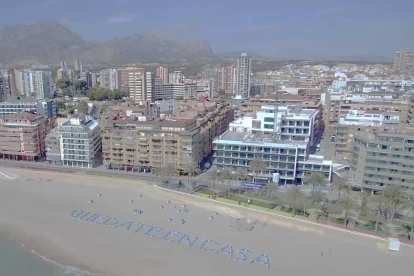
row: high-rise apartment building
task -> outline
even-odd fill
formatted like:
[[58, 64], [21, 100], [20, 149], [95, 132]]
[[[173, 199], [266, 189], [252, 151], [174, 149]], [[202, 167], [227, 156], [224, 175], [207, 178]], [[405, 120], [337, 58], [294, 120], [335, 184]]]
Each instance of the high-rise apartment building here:
[[132, 71], [128, 73], [128, 86], [129, 96], [131, 100], [135, 103], [139, 103], [145, 101], [146, 97], [145, 92], [145, 74], [142, 72]]
[[173, 84], [179, 84], [184, 83], [184, 76], [182, 72], [180, 71], [174, 71], [170, 73], [169, 72], [168, 83]]
[[17, 94], [14, 96], [19, 96], [34, 97], [38, 99], [48, 98], [53, 97], [53, 82], [51, 72], [47, 71], [42, 71], [26, 70], [20, 71], [15, 69], [9, 70], [10, 80], [14, 83], [9, 83], [10, 90], [10, 94]]
[[395, 53], [394, 62], [394, 70], [397, 71], [406, 73], [410, 73], [414, 72], [414, 51], [410, 51], [412, 52], [397, 52]]
[[[31, 77], [31, 87], [30, 96], [34, 96], [38, 99], [48, 98], [53, 97], [53, 84], [51, 72], [45, 71], [31, 71], [29, 73]], [[30, 95], [25, 95], [28, 96]]]
[[91, 116], [81, 114], [74, 117], [69, 118], [64, 123], [51, 131], [46, 138], [46, 159], [49, 163], [68, 166], [89, 168], [97, 166], [101, 164], [101, 158], [102, 142], [100, 134], [101, 132], [98, 122]]
[[375, 190], [381, 190], [388, 186], [399, 186], [412, 192], [414, 191], [414, 129], [407, 128], [398, 132], [382, 132], [378, 133], [366, 132], [356, 134], [353, 142], [352, 155], [350, 165], [350, 179], [355, 186], [362, 189]]
[[4, 159], [33, 161], [41, 159], [45, 156], [45, 137], [49, 128], [49, 123], [47, 118], [40, 115], [29, 113], [18, 113], [16, 114], [0, 115], [0, 158]]
[[169, 77], [169, 73], [168, 68], [164, 67], [158, 67], [156, 70], [156, 72], [155, 77], [160, 80], [161, 85], [162, 84], [164, 84], [168, 83]]
[[155, 77], [153, 73], [151, 72], [146, 72], [145, 75], [145, 100], [147, 101], [154, 102], [155, 98]]
[[246, 53], [242, 53], [238, 60], [237, 73], [237, 90], [235, 95], [234, 96], [235, 98], [246, 99], [250, 97], [251, 77], [251, 59]]
[[100, 71], [100, 86], [104, 88], [105, 89], [113, 91], [114, 90], [119, 88], [118, 81], [118, 77], [117, 70], [112, 68], [108, 68], [110, 69], [105, 69]]
[[135, 67], [128, 67], [124, 68], [121, 68], [117, 69], [118, 77], [118, 88], [123, 90], [127, 92], [129, 92], [129, 89], [130, 73], [142, 74], [142, 76], [145, 72], [145, 70], [141, 68]]

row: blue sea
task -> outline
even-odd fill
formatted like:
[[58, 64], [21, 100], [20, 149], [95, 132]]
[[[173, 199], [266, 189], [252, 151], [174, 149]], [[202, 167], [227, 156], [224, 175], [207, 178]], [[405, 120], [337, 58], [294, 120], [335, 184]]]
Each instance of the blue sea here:
[[28, 250], [20, 243], [10, 238], [0, 231], [0, 275], [5, 276], [59, 276], [63, 275], [70, 276], [76, 276], [85, 275], [75, 268], [63, 266], [51, 260], [46, 259], [35, 252]]

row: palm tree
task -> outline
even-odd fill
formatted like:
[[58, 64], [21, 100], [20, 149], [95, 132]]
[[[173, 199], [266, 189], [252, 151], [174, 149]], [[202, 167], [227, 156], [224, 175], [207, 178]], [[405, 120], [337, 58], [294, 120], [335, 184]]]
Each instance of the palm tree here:
[[384, 221], [383, 219], [386, 212], [386, 208], [385, 199], [382, 194], [382, 193], [379, 194], [370, 196], [368, 200], [368, 206], [375, 214], [375, 225], [374, 229], [375, 233], [377, 233], [379, 229], [379, 222], [383, 223]]
[[218, 178], [223, 184], [227, 182], [227, 195], [229, 198], [230, 194], [230, 183], [233, 177], [232, 172], [228, 170], [218, 171]]
[[388, 186], [383, 190], [382, 194], [385, 201], [387, 211], [386, 214], [386, 219], [387, 221], [391, 221], [394, 219], [395, 211], [402, 205], [403, 201], [403, 193], [400, 186]]
[[212, 180], [213, 184], [213, 193], [215, 193], [216, 185], [216, 183], [219, 179], [220, 181], [220, 171], [216, 170], [212, 171], [210, 175], [210, 179]]
[[265, 192], [267, 198], [271, 200], [276, 199], [280, 196], [278, 194], [279, 192], [279, 188], [277, 184], [272, 182], [273, 181], [268, 181]]
[[284, 199], [285, 199], [287, 204], [289, 205], [293, 212], [294, 216], [298, 214], [301, 209], [302, 206], [305, 199], [305, 197], [303, 193], [299, 187], [297, 186], [293, 186], [295, 187], [289, 187], [286, 192]]
[[409, 195], [405, 201], [404, 200], [403, 206], [404, 208], [409, 210], [411, 213], [411, 227], [409, 235], [409, 237], [410, 241], [412, 236], [413, 238], [414, 230], [414, 195]]
[[239, 185], [239, 196], [241, 193], [242, 182], [247, 181], [249, 178], [249, 176], [245, 168], [238, 168], [236, 171], [237, 177], [240, 182]]
[[307, 184], [312, 186], [312, 190], [314, 190], [315, 185], [316, 186], [320, 188], [321, 187], [326, 185], [326, 179], [325, 175], [319, 172], [314, 172], [306, 175], [303, 180], [303, 183]]
[[255, 176], [253, 180], [255, 180], [252, 182], [256, 182], [257, 177], [259, 172], [264, 172], [262, 171], [266, 170], [267, 166], [265, 162], [263, 160], [255, 158], [256, 159], [251, 160], [249, 164], [250, 168], [250, 170], [254, 172]]
[[200, 169], [197, 163], [195, 162], [189, 162], [191, 163], [187, 163], [183, 169], [183, 173], [187, 175], [187, 183], [188, 187], [186, 188], [189, 189], [190, 187], [190, 177], [191, 177], [199, 173], [200, 173]]
[[161, 174], [168, 179], [168, 183], [170, 184], [171, 182], [171, 178], [173, 178], [177, 173], [175, 166], [171, 163], [167, 163], [164, 167], [161, 168]]
[[350, 186], [347, 183], [346, 179], [340, 177], [336, 179], [335, 179], [330, 187], [330, 190], [338, 192], [338, 201], [341, 201], [341, 193], [343, 193], [348, 194], [351, 190]]
[[323, 193], [322, 191], [318, 190], [312, 190], [309, 197], [310, 202], [312, 206], [316, 204], [319, 204], [323, 202], [327, 202], [328, 201], [326, 197]]
[[340, 206], [341, 206], [343, 210], [344, 222], [345, 227], [347, 227], [349, 219], [350, 211], [354, 209], [355, 209], [356, 206], [355, 203], [350, 196], [347, 196], [340, 201]]

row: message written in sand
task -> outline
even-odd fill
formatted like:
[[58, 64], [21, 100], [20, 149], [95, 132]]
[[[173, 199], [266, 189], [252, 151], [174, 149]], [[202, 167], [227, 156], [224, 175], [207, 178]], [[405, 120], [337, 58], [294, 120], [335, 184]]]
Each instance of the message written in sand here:
[[165, 242], [178, 245], [182, 244], [193, 248], [197, 248], [201, 251], [208, 252], [230, 258], [231, 260], [243, 263], [258, 264], [270, 270], [270, 261], [267, 254], [261, 254], [256, 257], [250, 249], [238, 249], [230, 244], [225, 244], [224, 246], [218, 242], [210, 239], [205, 239], [187, 234], [179, 231], [166, 229], [159, 227], [138, 222], [130, 221], [121, 221], [114, 217], [94, 212], [88, 212], [80, 209], [72, 211], [71, 218], [81, 221], [103, 226], [107, 226], [126, 231], [133, 231], [144, 235], [145, 237], [150, 238], [160, 239]]

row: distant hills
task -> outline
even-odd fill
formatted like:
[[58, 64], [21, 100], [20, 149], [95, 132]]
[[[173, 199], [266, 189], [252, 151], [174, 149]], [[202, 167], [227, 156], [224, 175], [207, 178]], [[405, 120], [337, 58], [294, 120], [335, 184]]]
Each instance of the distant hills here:
[[213, 57], [213, 51], [208, 43], [200, 41], [182, 41], [167, 39], [154, 34], [138, 34], [131, 36], [113, 39], [108, 41], [100, 42], [93, 42], [87, 41], [64, 26], [58, 23], [46, 21], [48, 22], [39, 22], [29, 25], [23, 25], [5, 26], [0, 28], [0, 66], [5, 67], [19, 65], [21, 66], [39, 64], [58, 64], [62, 59], [70, 61], [77, 59], [81, 59], [88, 63], [97, 65], [104, 64], [118, 64], [140, 62], [170, 62], [176, 60], [180, 61]]

